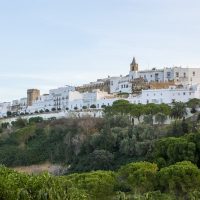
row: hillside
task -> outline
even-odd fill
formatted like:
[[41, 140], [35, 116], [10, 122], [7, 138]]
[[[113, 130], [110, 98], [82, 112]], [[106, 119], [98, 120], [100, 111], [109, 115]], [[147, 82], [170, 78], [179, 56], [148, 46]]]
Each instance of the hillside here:
[[[185, 120], [187, 105], [180, 103], [176, 103], [171, 107], [165, 104], [157, 105], [153, 104], [143, 105], [138, 105], [130, 104], [124, 101], [119, 101], [114, 103], [112, 107], [105, 108], [104, 118], [94, 118], [90, 117], [46, 120], [44, 121], [41, 117], [31, 118], [27, 121], [20, 118], [11, 125], [3, 123], [0, 133], [0, 163], [8, 167], [14, 168], [21, 172], [24, 171], [30, 174], [45, 171], [50, 171], [57, 177], [48, 174], [34, 175], [29, 175], [10, 170], [4, 167], [0, 167], [0, 179], [4, 180], [0, 186], [1, 194], [0, 199], [16, 199], [14, 194], [18, 194], [20, 199], [101, 199], [195, 199], [199, 199], [200, 168], [200, 118], [197, 111], [194, 116]], [[171, 124], [165, 124], [166, 119], [170, 117], [173, 119]], [[52, 171], [48, 170], [55, 165], [59, 170]], [[139, 120], [139, 124], [134, 124], [135, 117]]]

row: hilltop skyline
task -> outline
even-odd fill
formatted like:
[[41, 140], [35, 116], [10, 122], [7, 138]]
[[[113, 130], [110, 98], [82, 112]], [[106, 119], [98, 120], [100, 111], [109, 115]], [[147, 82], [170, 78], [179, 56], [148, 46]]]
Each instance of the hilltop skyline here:
[[171, 67], [174, 65], [181, 66], [200, 67], [200, 38], [199, 40], [200, 29], [199, 25], [200, 19], [200, 15], [199, 11], [200, 3], [196, 0], [187, 1], [173, 0], [162, 2], [155, 0], [148, 1], [126, 0], [122, 2], [118, 0], [95, 2], [87, 0], [83, 2], [79, 0], [73, 2], [61, 0], [55, 1], [50, 0], [27, 2], [20, 0], [17, 2], [13, 0], [9, 2], [2, 2], [0, 8], [0, 23], [1, 27], [0, 38], [0, 90], [1, 94], [0, 98], [0, 102], [18, 98], [26, 96], [26, 89], [31, 88], [37, 88], [41, 89], [42, 93], [46, 93], [51, 88], [67, 85], [78, 85], [106, 77], [109, 75], [114, 76], [124, 75], [128, 73], [131, 60], [135, 56], [141, 70], [156, 67]]

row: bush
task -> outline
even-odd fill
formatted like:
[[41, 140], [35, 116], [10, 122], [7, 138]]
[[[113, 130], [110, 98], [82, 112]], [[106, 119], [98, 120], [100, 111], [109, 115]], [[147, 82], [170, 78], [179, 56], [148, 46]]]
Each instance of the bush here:
[[122, 184], [126, 185], [135, 193], [142, 193], [150, 191], [153, 191], [156, 185], [156, 175], [158, 168], [156, 164], [154, 164], [147, 162], [140, 162], [136, 163], [131, 163], [121, 167], [118, 172], [118, 179], [122, 181]]
[[180, 162], [170, 166], [162, 169], [158, 172], [157, 179], [159, 181], [159, 185], [162, 190], [163, 191], [177, 195], [179, 197], [183, 197], [187, 199], [189, 192], [199, 189], [200, 185], [200, 172], [198, 168], [193, 164], [191, 162], [185, 161], [184, 162]]
[[154, 160], [160, 163], [162, 159], [162, 163], [161, 166], [163, 166], [163, 163], [166, 163], [167, 165], [174, 164], [174, 163], [186, 160], [191, 161], [195, 163], [196, 161], [196, 147], [195, 143], [189, 141], [185, 138], [180, 138], [168, 137], [170, 138], [165, 138], [158, 140], [155, 144], [154, 150], [153, 153]]
[[107, 199], [114, 194], [114, 188], [116, 184], [116, 180], [115, 175], [113, 172], [105, 171], [97, 171], [95, 172], [86, 173], [80, 174], [75, 174], [68, 176], [68, 180], [70, 180], [78, 189], [86, 191], [90, 196], [93, 199]]
[[12, 124], [14, 127], [21, 128], [25, 127], [27, 124], [27, 120], [25, 119], [19, 118], [15, 121], [12, 121]]
[[95, 103], [94, 105], [93, 103], [90, 107], [90, 108], [95, 109], [96, 107]]
[[7, 117], [11, 117], [12, 116], [12, 112], [11, 111], [7, 111]]
[[29, 117], [29, 121], [30, 125], [32, 123], [39, 123], [43, 121], [43, 118], [41, 117], [31, 117], [30, 119]]
[[1, 128], [6, 129], [7, 129], [10, 124], [9, 122], [3, 122], [5, 123], [1, 123]]

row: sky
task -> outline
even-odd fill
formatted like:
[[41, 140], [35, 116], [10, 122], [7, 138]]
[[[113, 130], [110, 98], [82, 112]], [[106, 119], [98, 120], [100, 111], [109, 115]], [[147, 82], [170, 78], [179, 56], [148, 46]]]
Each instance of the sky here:
[[29, 88], [37, 88], [41, 90], [41, 93], [47, 93], [51, 88], [55, 88], [66, 85], [80, 85], [103, 77], [125, 75], [129, 73], [129, 66], [133, 56], [135, 56], [140, 68], [144, 69], [180, 66], [200, 67], [200, 0], [83, 0], [8, 0], [10, 1], [0, 0], [0, 102], [21, 98], [26, 96], [26, 90]]

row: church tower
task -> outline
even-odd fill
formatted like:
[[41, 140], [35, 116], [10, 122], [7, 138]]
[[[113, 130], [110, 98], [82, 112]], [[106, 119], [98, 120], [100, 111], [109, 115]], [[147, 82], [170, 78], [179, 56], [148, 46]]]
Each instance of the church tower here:
[[138, 64], [137, 64], [134, 56], [132, 62], [130, 65], [130, 71], [138, 71]]

